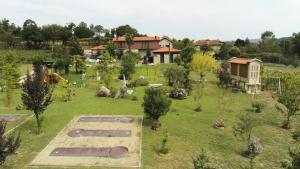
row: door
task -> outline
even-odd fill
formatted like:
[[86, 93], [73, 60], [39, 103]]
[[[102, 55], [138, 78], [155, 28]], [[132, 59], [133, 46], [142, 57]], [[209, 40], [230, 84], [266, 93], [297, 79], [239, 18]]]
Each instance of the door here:
[[169, 63], [173, 63], [174, 61], [173, 54], [171, 52], [169, 58]]
[[160, 63], [164, 63], [164, 54], [160, 54]]

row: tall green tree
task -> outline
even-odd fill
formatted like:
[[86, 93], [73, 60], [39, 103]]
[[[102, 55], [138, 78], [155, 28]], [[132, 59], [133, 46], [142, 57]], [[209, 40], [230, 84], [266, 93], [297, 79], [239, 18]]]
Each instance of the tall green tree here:
[[6, 95], [5, 96], [5, 106], [8, 107], [10, 106], [12, 101], [12, 97], [14, 89], [16, 89], [18, 85], [18, 81], [19, 75], [18, 69], [16, 61], [16, 56], [11, 53], [6, 54], [0, 55], [0, 86], [4, 87]]
[[47, 25], [43, 26], [41, 30], [43, 38], [45, 41], [52, 42], [52, 47], [51, 45], [52, 52], [53, 52], [55, 41], [58, 41], [60, 38], [62, 27], [60, 25], [54, 24], [49, 24], [51, 25]]
[[124, 75], [126, 79], [131, 79], [133, 74], [135, 73], [135, 65], [137, 61], [138, 58], [140, 58], [139, 54], [134, 53], [129, 51], [130, 52], [126, 52], [124, 56], [121, 59], [121, 65], [120, 76], [123, 76]]
[[115, 32], [117, 37], [124, 36], [127, 34], [129, 34], [133, 36], [139, 36], [139, 34], [137, 30], [137, 29], [134, 28], [129, 25], [124, 25], [117, 27], [115, 30]]
[[300, 32], [298, 33], [294, 33], [292, 37], [293, 47], [294, 52], [299, 56], [300, 56]]
[[259, 44], [260, 48], [263, 52], [276, 53], [280, 53], [280, 47], [276, 38], [273, 32], [269, 31], [266, 31], [261, 34], [261, 40]]
[[25, 44], [28, 49], [34, 49], [41, 48], [42, 46], [42, 39], [41, 30], [36, 23], [32, 20], [29, 19], [24, 22], [22, 32], [22, 36], [26, 43]]
[[94, 31], [88, 27], [86, 23], [84, 22], [80, 22], [74, 29], [74, 35], [78, 38], [89, 38], [93, 36], [94, 35]]
[[28, 71], [27, 76], [27, 77], [23, 85], [22, 86], [22, 91], [21, 98], [24, 106], [27, 110], [31, 110], [34, 114], [36, 119], [37, 125], [37, 134], [41, 134], [42, 120], [42, 115], [43, 113], [46, 109], [52, 102], [52, 96], [53, 88], [48, 84], [44, 82], [45, 74], [43, 67], [43, 65], [39, 61], [35, 63], [34, 64], [34, 68], [33, 66], [34, 74], [30, 75]]

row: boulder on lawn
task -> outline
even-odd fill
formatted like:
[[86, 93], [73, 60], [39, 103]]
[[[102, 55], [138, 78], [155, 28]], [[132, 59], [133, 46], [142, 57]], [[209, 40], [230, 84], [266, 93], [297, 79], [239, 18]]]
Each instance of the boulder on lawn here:
[[106, 97], [111, 95], [109, 94], [111, 94], [109, 89], [104, 86], [102, 86], [97, 92], [97, 96], [100, 97]]

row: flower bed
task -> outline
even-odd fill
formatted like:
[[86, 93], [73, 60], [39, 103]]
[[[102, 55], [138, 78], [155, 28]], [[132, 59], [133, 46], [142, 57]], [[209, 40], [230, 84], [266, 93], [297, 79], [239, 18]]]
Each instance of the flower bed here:
[[121, 158], [127, 155], [128, 153], [128, 147], [118, 146], [117, 147], [107, 148], [81, 148], [77, 147], [73, 148], [55, 148], [50, 154], [50, 156], [77, 156], [96, 157], [104, 157], [117, 158]]
[[131, 123], [133, 122], [133, 118], [129, 117], [82, 117], [80, 118], [79, 118], [78, 122], [114, 122], [127, 123]]
[[68, 132], [68, 136], [73, 137], [90, 137], [88, 136], [97, 137], [130, 137], [131, 135], [131, 130], [90, 130], [80, 129], [76, 129], [74, 130], [70, 130], [72, 131]]

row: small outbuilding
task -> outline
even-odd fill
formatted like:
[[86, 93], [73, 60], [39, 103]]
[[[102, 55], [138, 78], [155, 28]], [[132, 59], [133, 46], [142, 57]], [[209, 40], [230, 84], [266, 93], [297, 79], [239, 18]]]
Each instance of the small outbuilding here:
[[152, 51], [153, 55], [152, 58], [149, 58], [148, 63], [159, 64], [170, 63], [174, 63], [174, 59], [180, 55], [181, 50], [173, 48], [168, 47], [164, 47]]
[[229, 67], [232, 80], [238, 85], [243, 87], [247, 93], [259, 93], [261, 90], [261, 74], [260, 76], [261, 71], [262, 61], [258, 59], [254, 58], [255, 59], [242, 58], [234, 57], [230, 59], [229, 60], [230, 65]]

